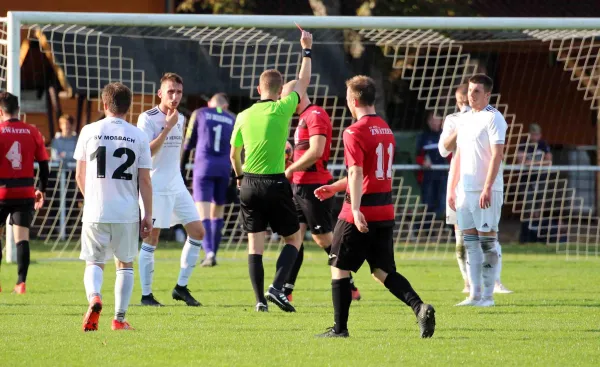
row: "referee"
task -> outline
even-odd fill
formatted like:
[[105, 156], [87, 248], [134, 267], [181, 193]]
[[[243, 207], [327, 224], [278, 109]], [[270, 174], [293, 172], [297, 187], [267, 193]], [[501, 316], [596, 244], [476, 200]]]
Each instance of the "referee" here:
[[[256, 312], [268, 312], [267, 299], [285, 312], [295, 312], [295, 308], [289, 302], [283, 291], [284, 284], [296, 259], [301, 242], [298, 217], [293, 203], [291, 186], [285, 175], [284, 153], [289, 131], [291, 119], [301, 98], [306, 92], [311, 76], [311, 57], [312, 35], [306, 31], [302, 31], [300, 42], [303, 49], [300, 73], [294, 91], [284, 98], [280, 99], [284, 79], [278, 70], [266, 70], [261, 74], [258, 89], [261, 100], [242, 112], [237, 117], [231, 139], [231, 159], [240, 191], [241, 215], [243, 226], [248, 235], [248, 255], [249, 273], [256, 299]], [[264, 295], [264, 269], [262, 260], [265, 240], [265, 232], [268, 226], [275, 232], [284, 237], [286, 243], [276, 263], [276, 273], [272, 284]], [[245, 149], [245, 161], [242, 167], [241, 154]]]

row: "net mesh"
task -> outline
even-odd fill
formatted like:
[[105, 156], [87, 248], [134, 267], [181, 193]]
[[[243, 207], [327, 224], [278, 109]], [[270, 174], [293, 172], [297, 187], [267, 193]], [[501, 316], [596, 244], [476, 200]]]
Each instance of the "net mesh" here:
[[[503, 113], [509, 125], [505, 154], [505, 209], [547, 244], [555, 246], [557, 251], [580, 255], [597, 255], [600, 232], [592, 200], [582, 193], [572, 174], [544, 160], [544, 152], [530, 137], [527, 125], [537, 121], [535, 105], [526, 112], [526, 120], [514, 114], [520, 96], [510, 86], [525, 82], [508, 78], [503, 55], [508, 55], [512, 63], [532, 62], [541, 55], [550, 55], [549, 64], [558, 63], [567, 77], [557, 87], [565, 93], [576, 89], [580, 93], [575, 97], [586, 102], [587, 114], [598, 109], [599, 48], [598, 31], [460, 31], [356, 29], [346, 30], [319, 29], [314, 32], [315, 46], [325, 58], [329, 49], [351, 50], [353, 46], [383, 56], [382, 61], [373, 57], [368, 62], [389, 67], [391, 84], [399, 80], [417, 105], [439, 117], [455, 112], [454, 90], [475, 72], [494, 72], [501, 82], [490, 103]], [[300, 63], [300, 47], [297, 41], [297, 31], [280, 29], [213, 27], [126, 27], [107, 25], [93, 26], [37, 24], [25, 26], [28, 40], [36, 41], [42, 51], [51, 53], [54, 62], [64, 74], [70, 86], [100, 107], [100, 89], [108, 82], [121, 81], [130, 87], [136, 96], [129, 118], [135, 123], [139, 114], [157, 103], [155, 93], [162, 70], [154, 60], [176, 59], [172, 71], [193, 70], [196, 65], [187, 65], [182, 55], [194, 57], [212, 67], [207, 74], [214, 73], [224, 86], [252, 101], [259, 98], [256, 89], [258, 77], [263, 70], [273, 68], [280, 70], [287, 81], [296, 77]], [[415, 166], [395, 165], [393, 184], [397, 226], [395, 231], [396, 251], [407, 257], [443, 257], [453, 250], [453, 232], [424, 201], [415, 180]], [[72, 170], [57, 163], [53, 170], [47, 207], [36, 214], [33, 231], [60, 256], [74, 256], [78, 250], [82, 199], [76, 187]], [[316, 67], [308, 95], [330, 114], [333, 126], [331, 167], [336, 178], [344, 175], [341, 133], [351, 122], [342, 92], [345, 75], [332, 72], [335, 68]], [[245, 236], [241, 228], [238, 205], [227, 205], [225, 212], [224, 248], [239, 250], [245, 247]], [[418, 118], [406, 118], [411, 110], [406, 108], [388, 119], [399, 127], [399, 133], [419, 128]], [[6, 84], [6, 49], [1, 40], [6, 39], [5, 26], [0, 24], [0, 87]], [[558, 143], [565, 124], [547, 132], [546, 136]], [[281, 246], [275, 235], [270, 237], [269, 247]], [[384, 85], [387, 100], [394, 97], [392, 90]], [[545, 90], [536, 90], [536, 98], [543, 100]], [[523, 164], [523, 152], [527, 152], [528, 164]], [[157, 45], [164, 48], [165, 55], [157, 52]], [[186, 176], [191, 184], [191, 172], [188, 168]]]

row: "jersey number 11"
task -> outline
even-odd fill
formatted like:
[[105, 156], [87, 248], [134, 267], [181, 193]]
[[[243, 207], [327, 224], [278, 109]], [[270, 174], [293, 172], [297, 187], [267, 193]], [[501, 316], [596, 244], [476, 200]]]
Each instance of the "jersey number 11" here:
[[392, 179], [392, 166], [394, 149], [393, 144], [390, 143], [387, 148], [388, 159], [387, 164], [387, 169], [385, 169], [384, 164], [384, 147], [383, 143], [379, 143], [376, 149], [377, 161], [377, 167], [375, 173], [376, 178], [380, 180], [386, 179]]

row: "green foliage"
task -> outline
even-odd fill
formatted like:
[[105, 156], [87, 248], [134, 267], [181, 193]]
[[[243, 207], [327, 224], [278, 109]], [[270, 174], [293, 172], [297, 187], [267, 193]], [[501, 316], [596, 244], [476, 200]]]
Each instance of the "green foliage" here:
[[203, 13], [207, 12], [215, 14], [246, 14], [251, 13], [256, 1], [253, 0], [183, 0], [175, 10], [180, 13], [192, 13], [199, 12]]
[[372, 11], [374, 16], [475, 16], [479, 14], [471, 7], [473, 1], [455, 0], [374, 0], [375, 5]]

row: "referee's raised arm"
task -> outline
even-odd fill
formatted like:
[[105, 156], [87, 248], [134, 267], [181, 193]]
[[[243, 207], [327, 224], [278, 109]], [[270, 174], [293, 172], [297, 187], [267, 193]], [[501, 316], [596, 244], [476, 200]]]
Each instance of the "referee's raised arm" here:
[[[238, 115], [232, 132], [230, 157], [235, 171], [240, 193], [240, 205], [241, 219], [244, 229], [248, 233], [249, 271], [256, 300], [256, 311], [263, 312], [268, 310], [267, 299], [286, 312], [295, 312], [295, 308], [291, 305], [284, 292], [283, 288], [288, 275], [295, 263], [301, 243], [299, 220], [292, 198], [292, 189], [285, 175], [285, 149], [290, 129], [290, 121], [307, 89], [310, 82], [312, 34], [303, 31], [301, 36], [302, 54], [303, 59], [299, 77], [294, 92], [280, 99], [284, 82], [282, 74], [275, 69], [265, 70], [260, 76], [257, 90], [261, 99]], [[277, 262], [277, 269], [272, 282], [265, 294], [264, 289], [264, 269], [262, 261], [267, 228], [283, 237], [285, 242]], [[245, 153], [245, 159], [242, 166], [241, 158], [242, 148]]]
[[305, 94], [310, 83], [311, 75], [311, 71], [312, 43], [313, 41], [311, 32], [302, 31], [300, 42], [303, 49], [302, 52], [302, 62], [298, 79], [294, 89], [298, 94], [300, 98]]

